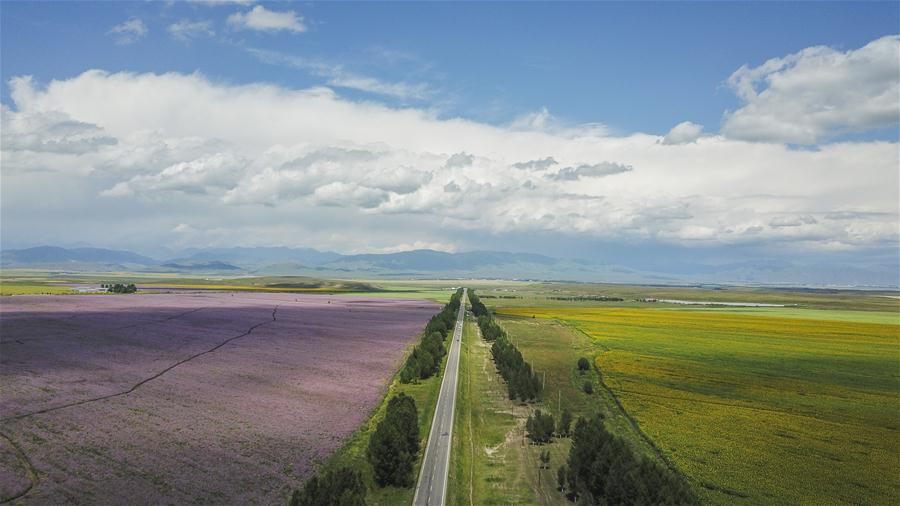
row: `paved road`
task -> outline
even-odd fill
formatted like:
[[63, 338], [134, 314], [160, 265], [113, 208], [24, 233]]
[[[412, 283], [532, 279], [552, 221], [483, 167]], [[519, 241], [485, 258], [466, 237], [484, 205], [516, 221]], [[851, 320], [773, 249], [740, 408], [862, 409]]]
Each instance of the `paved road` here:
[[445, 504], [451, 445], [451, 439], [456, 398], [460, 348], [467, 296], [467, 292], [464, 288], [455, 328], [452, 338], [446, 367], [421, 470], [414, 497], [414, 506], [437, 506]]

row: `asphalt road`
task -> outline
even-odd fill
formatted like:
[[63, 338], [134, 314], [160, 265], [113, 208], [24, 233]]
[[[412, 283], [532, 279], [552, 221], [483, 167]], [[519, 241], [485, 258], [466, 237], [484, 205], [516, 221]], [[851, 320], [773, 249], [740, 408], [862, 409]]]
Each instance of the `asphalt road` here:
[[456, 399], [459, 359], [467, 293], [464, 288], [456, 324], [450, 345], [449, 354], [432, 425], [415, 493], [413, 505], [418, 506], [436, 506], [445, 504], [451, 446], [451, 440]]

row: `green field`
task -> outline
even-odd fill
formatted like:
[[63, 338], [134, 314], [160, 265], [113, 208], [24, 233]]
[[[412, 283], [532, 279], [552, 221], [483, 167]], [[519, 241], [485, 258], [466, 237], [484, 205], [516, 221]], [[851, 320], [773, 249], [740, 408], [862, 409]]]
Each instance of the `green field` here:
[[[484, 298], [484, 303], [490, 306], [507, 307], [598, 307], [660, 307], [685, 308], [685, 306], [672, 304], [637, 302], [647, 298], [721, 302], [784, 304], [786, 308], [753, 308], [774, 310], [807, 309], [870, 311], [885, 311], [897, 313], [900, 302], [897, 291], [812, 289], [796, 288], [770, 288], [725, 286], [705, 287], [652, 286], [632, 285], [555, 283], [492, 283], [484, 281], [476, 287], [478, 294]], [[585, 296], [606, 296], [624, 299], [623, 301], [605, 302], [557, 300], [561, 298], [580, 297]]]
[[[499, 311], [509, 319], [501, 320], [514, 337], [526, 335], [520, 322], [534, 321], [537, 328], [558, 321], [590, 337], [590, 351], [605, 381], [644, 432], [689, 479], [706, 502], [717, 504], [827, 503], [896, 504], [900, 498], [900, 424], [900, 332], [895, 313], [773, 309], [675, 309], [603, 307], [506, 307]], [[533, 348], [523, 338], [519, 347], [540, 372], [545, 350]], [[548, 342], [560, 339], [547, 329], [543, 336]], [[548, 373], [565, 368], [546, 363]]]
[[[524, 434], [525, 419], [536, 407], [558, 416], [562, 409], [568, 408], [576, 416], [602, 412], [611, 431], [631, 442], [634, 450], [647, 458], [663, 462], [647, 439], [620, 408], [595, 371], [579, 373], [576, 365], [579, 357], [591, 356], [595, 345], [586, 335], [552, 320], [512, 317], [499, 319], [525, 356], [544, 377], [544, 397], [536, 403], [525, 404], [508, 400], [506, 389], [491, 360], [489, 344], [482, 340], [474, 323], [467, 323], [463, 339], [455, 430], [448, 490], [448, 504], [468, 505], [495, 504], [568, 504], [563, 495], [556, 490], [556, 469], [567, 461], [570, 444], [569, 438], [557, 438], [551, 443], [539, 446], [530, 444]], [[550, 450], [551, 461], [548, 469], [539, 469], [539, 456], [542, 450]], [[595, 384], [594, 395], [585, 394], [581, 389], [585, 380]]]

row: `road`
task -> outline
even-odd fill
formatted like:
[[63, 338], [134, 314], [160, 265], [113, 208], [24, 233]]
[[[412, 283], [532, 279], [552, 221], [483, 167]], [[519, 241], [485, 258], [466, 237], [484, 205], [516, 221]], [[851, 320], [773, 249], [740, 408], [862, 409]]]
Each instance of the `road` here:
[[464, 288], [455, 328], [450, 345], [447, 363], [441, 386], [434, 417], [414, 497], [414, 506], [437, 506], [445, 504], [454, 413], [455, 409], [461, 341], [467, 296], [467, 290]]

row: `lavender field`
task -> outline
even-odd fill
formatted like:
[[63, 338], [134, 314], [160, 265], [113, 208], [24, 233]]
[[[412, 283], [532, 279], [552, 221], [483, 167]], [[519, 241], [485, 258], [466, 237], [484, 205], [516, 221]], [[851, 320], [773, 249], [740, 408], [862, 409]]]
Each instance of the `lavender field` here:
[[378, 402], [404, 350], [439, 306], [429, 302], [318, 295], [204, 293], [158, 295], [5, 297], [0, 306], [0, 501], [30, 504], [226, 503], [231, 504], [277, 504], [310, 474], [315, 464], [330, 455], [365, 419]]

